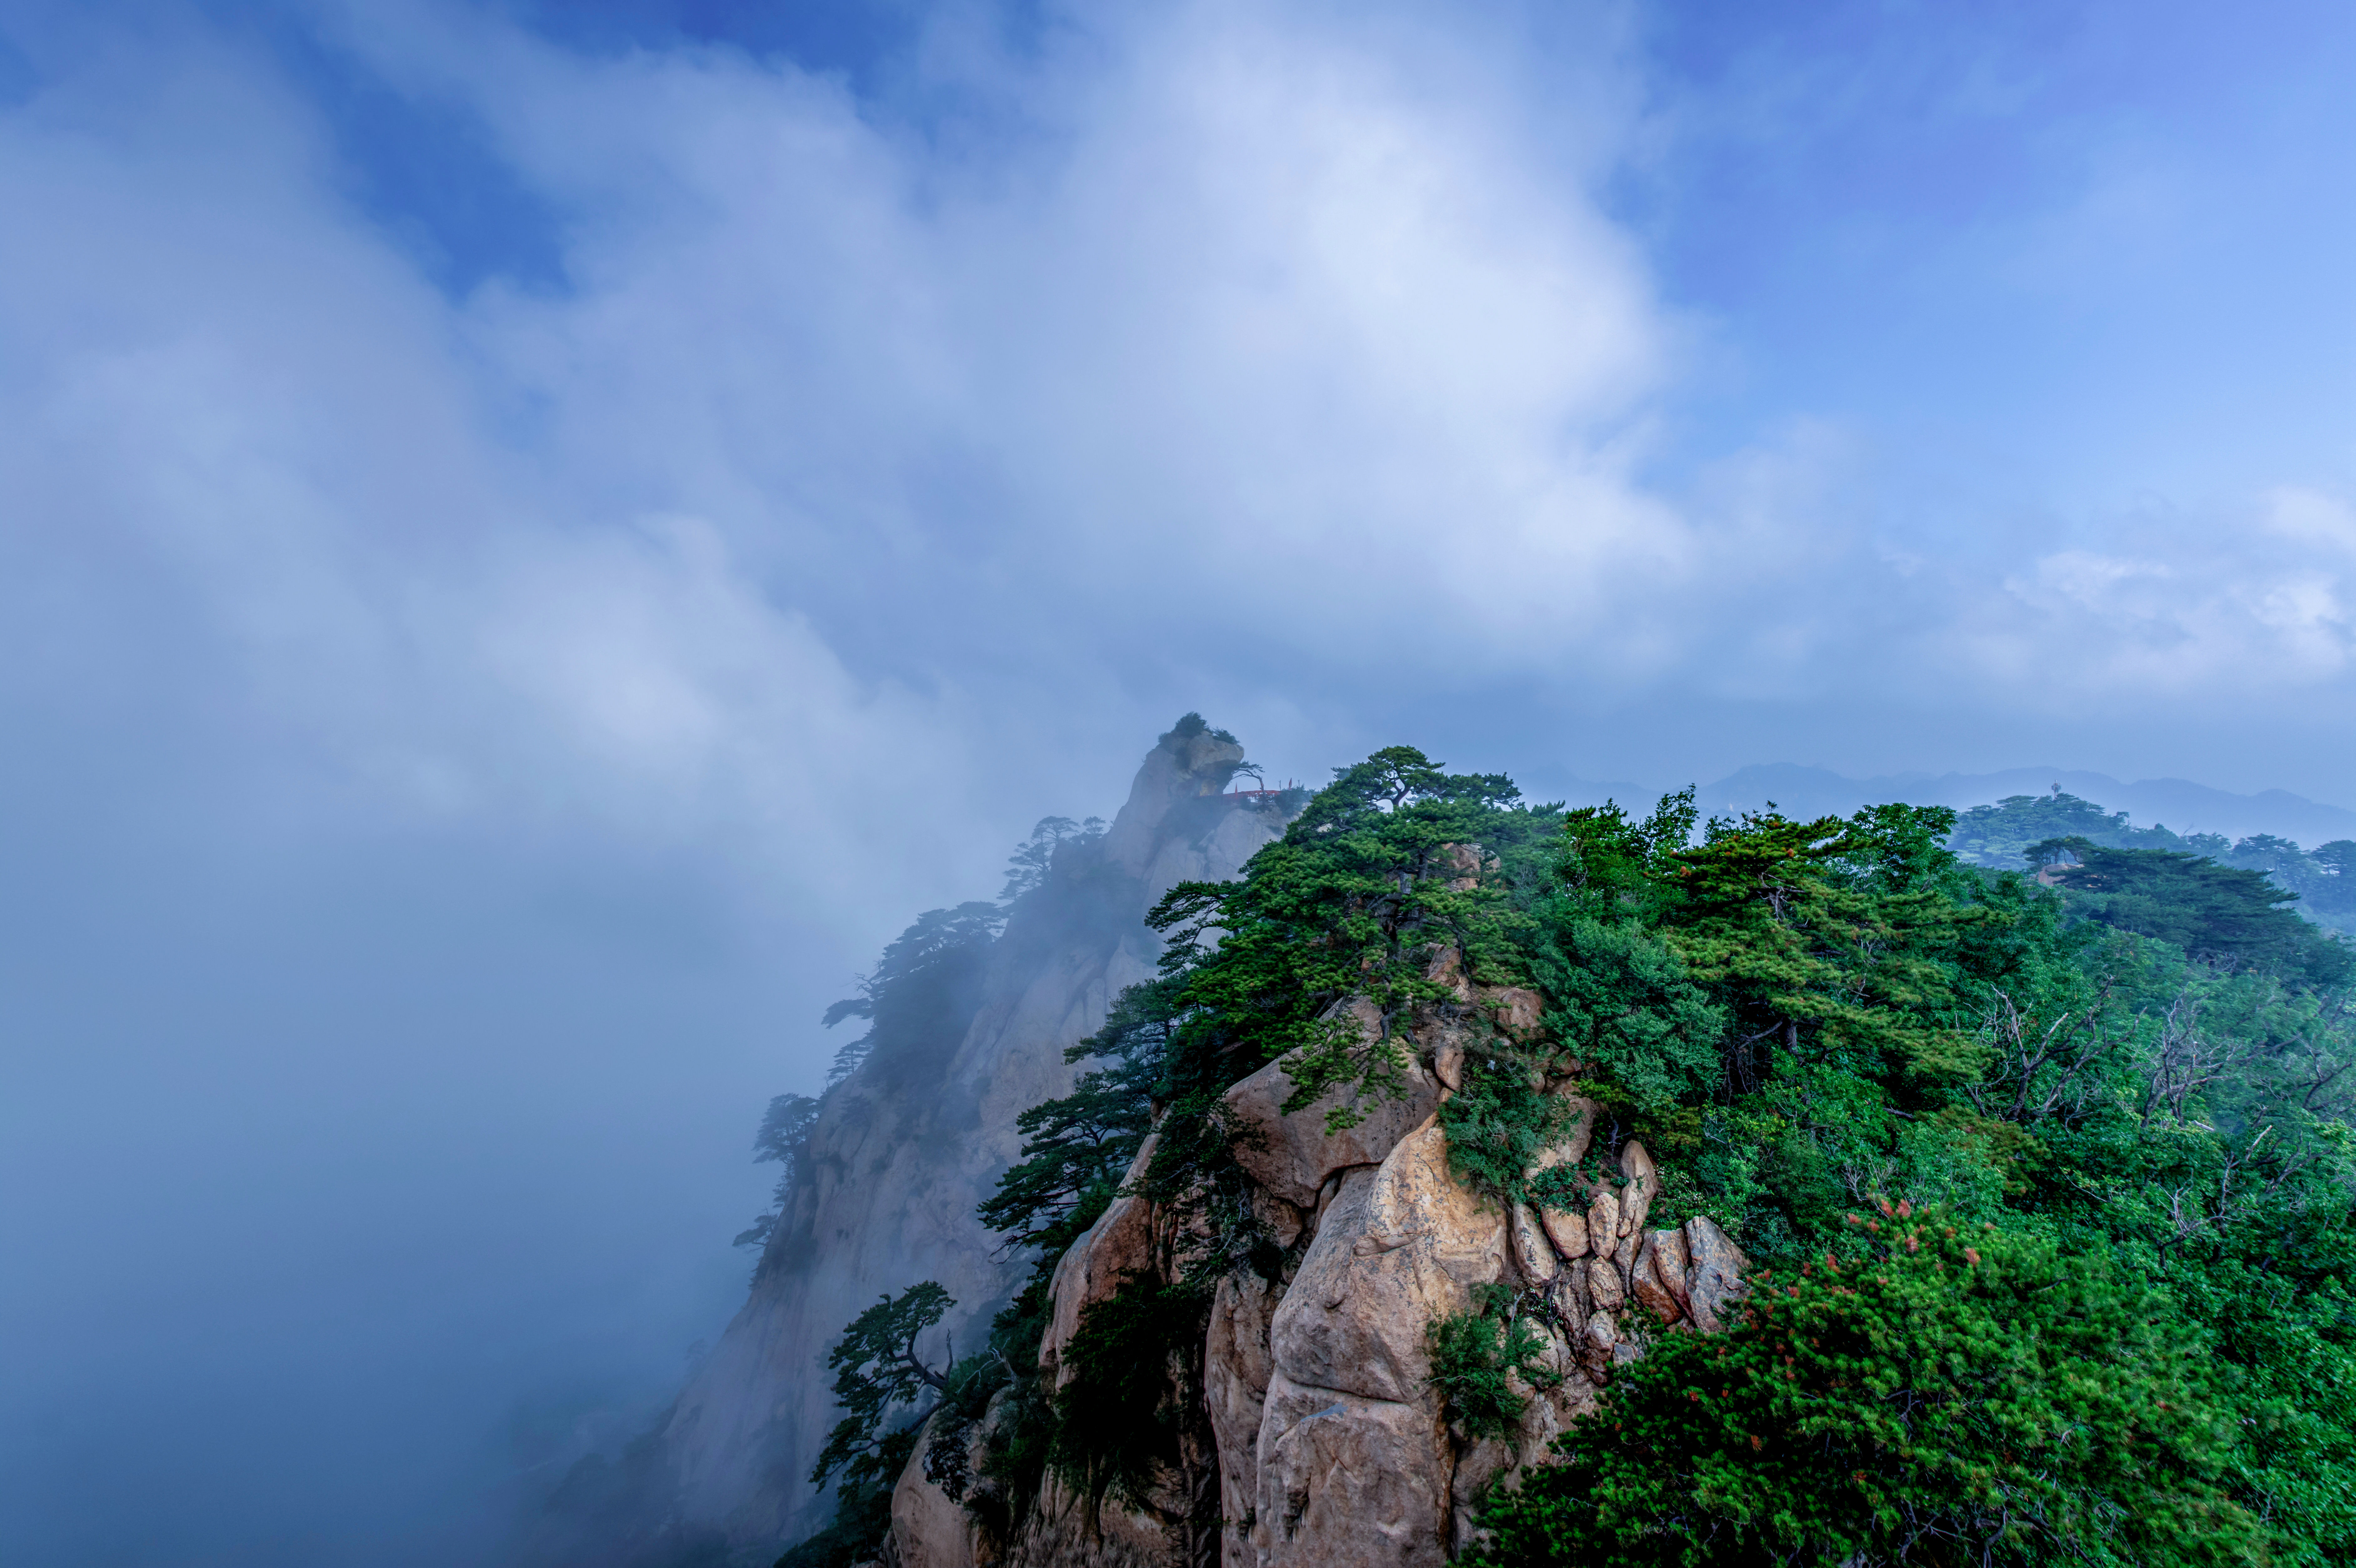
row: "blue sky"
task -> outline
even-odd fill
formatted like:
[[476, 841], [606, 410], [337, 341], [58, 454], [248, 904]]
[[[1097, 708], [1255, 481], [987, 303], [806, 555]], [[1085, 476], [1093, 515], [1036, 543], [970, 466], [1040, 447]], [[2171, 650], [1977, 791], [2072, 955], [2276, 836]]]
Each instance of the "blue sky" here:
[[2317, 5], [948, 5], [158, 4], [0, 5], [0, 1240], [11, 1364], [0, 1375], [4, 1533], [55, 1564], [465, 1561], [495, 1523], [517, 1467], [626, 1424], [730, 1311], [745, 1264], [725, 1244], [763, 1199], [747, 1140], [768, 1094], [815, 1086], [836, 1043], [815, 1021], [914, 911], [993, 890], [1001, 854], [1040, 814], [1108, 811], [1153, 735], [1195, 707], [1301, 778], [1398, 740], [1547, 789], [1598, 778], [1662, 787], [1778, 761], [1875, 775], [2051, 765], [2356, 803], [2356, 13]]

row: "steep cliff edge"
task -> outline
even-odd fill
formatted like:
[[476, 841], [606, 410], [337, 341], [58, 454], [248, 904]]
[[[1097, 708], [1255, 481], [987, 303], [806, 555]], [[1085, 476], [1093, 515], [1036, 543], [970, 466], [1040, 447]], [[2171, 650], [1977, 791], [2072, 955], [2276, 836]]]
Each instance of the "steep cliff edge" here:
[[974, 1210], [1018, 1154], [1017, 1114], [1039, 1101], [1069, 1092], [1076, 1071], [1063, 1051], [1100, 1026], [1112, 997], [1151, 974], [1161, 942], [1141, 917], [1178, 881], [1228, 878], [1284, 825], [1280, 811], [1268, 799], [1222, 793], [1245, 757], [1240, 745], [1196, 722], [1165, 735], [1139, 769], [1127, 801], [1102, 839], [1058, 855], [1051, 877], [1015, 906], [972, 985], [952, 1000], [926, 1060], [871, 1058], [825, 1097], [798, 1163], [798, 1177], [765, 1248], [749, 1300], [680, 1395], [659, 1434], [675, 1490], [675, 1520], [749, 1548], [791, 1539], [824, 1521], [807, 1475], [836, 1414], [823, 1369], [828, 1349], [847, 1321], [884, 1294], [924, 1279], [939, 1281], [960, 1305], [943, 1326], [962, 1344], [979, 1344], [991, 1316], [1018, 1283], [1028, 1263], [1004, 1258]]
[[[1659, 1177], [1641, 1141], [1596, 1149], [1597, 1108], [1569, 1090], [1583, 1064], [1566, 1061], [1556, 1090], [1574, 1111], [1566, 1138], [1538, 1153], [1533, 1166], [1588, 1165], [1583, 1209], [1537, 1210], [1485, 1197], [1451, 1172], [1439, 1112], [1462, 1067], [1459, 1036], [1470, 1019], [1503, 1017], [1541, 1028], [1539, 1000], [1526, 990], [1459, 984], [1457, 997], [1421, 1008], [1398, 1034], [1411, 1053], [1400, 1096], [1353, 1128], [1327, 1131], [1324, 1102], [1282, 1114], [1291, 1082], [1277, 1063], [1237, 1083], [1224, 1099], [1261, 1205], [1274, 1218], [1284, 1251], [1275, 1277], [1240, 1269], [1219, 1281], [1194, 1380], [1214, 1450], [1217, 1521], [1189, 1520], [1175, 1476], [1144, 1499], [1086, 1508], [1051, 1481], [1022, 1535], [1000, 1548], [981, 1538], [912, 1460], [897, 1483], [885, 1561], [922, 1568], [1193, 1568], [1213, 1557], [1225, 1568], [1435, 1568], [1472, 1541], [1477, 1506], [1489, 1489], [1545, 1455], [1551, 1439], [1593, 1408], [1596, 1390], [1662, 1333], [1715, 1331], [1742, 1289], [1746, 1260], [1707, 1218], [1657, 1230], [1647, 1225]], [[1542, 1341], [1531, 1378], [1515, 1380], [1526, 1405], [1509, 1432], [1476, 1434], [1453, 1419], [1435, 1379], [1430, 1329], [1475, 1308], [1483, 1287], [1509, 1290]], [[1141, 1196], [1119, 1198], [1058, 1265], [1042, 1365], [1055, 1369], [1087, 1309], [1137, 1273], [1173, 1273], [1167, 1226]]]
[[[1944, 849], [1952, 813], [1892, 803], [1847, 820], [1700, 822], [1688, 790], [1647, 815], [1526, 803], [1503, 775], [1455, 775], [1402, 746], [1336, 772], [1236, 878], [1217, 881], [1278, 824], [1217, 788], [1234, 761], [1194, 719], [1166, 740], [1114, 835], [1072, 843], [1018, 903], [923, 916], [864, 986], [868, 1061], [831, 1097], [735, 1342], [680, 1404], [674, 1444], [708, 1511], [672, 1520], [627, 1568], [755, 1561], [787, 1529], [798, 1473], [825, 1420], [822, 1357], [840, 1320], [844, 1416], [824, 1461], [846, 1485], [833, 1522], [787, 1553], [795, 1568], [1274, 1568], [1480, 1561], [1633, 1560], [1676, 1538], [1704, 1541], [1715, 1561], [1911, 1561], [1925, 1539], [2006, 1556], [2024, 1519], [2073, 1562], [2344, 1561], [2356, 1536], [2330, 1509], [2352, 1493], [2322, 1445], [2272, 1449], [2208, 1391], [2211, 1362], [2330, 1433], [2356, 1431], [2332, 1380], [2333, 1342], [2294, 1277], [2346, 1217], [2344, 1000], [2201, 945], [2085, 929], [2076, 891], [1967, 872]], [[2197, 1180], [2162, 1208], [2097, 1200], [2090, 1174], [2135, 1168]], [[995, 1167], [999, 1185], [979, 1211], [1016, 1254], [997, 1266], [964, 1213]], [[626, 1480], [671, 1469], [653, 1436], [626, 1455]], [[1086, 1072], [1056, 1071], [1057, 1050], [1098, 1020]], [[959, 1360], [936, 1337], [948, 1292], [959, 1294]], [[787, 1098], [771, 1112], [798, 1140], [816, 1105]]]

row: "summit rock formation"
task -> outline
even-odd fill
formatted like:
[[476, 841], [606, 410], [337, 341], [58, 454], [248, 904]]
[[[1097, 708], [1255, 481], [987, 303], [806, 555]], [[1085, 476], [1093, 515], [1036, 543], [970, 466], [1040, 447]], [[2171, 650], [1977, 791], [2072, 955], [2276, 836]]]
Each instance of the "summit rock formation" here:
[[[1198, 1479], [1188, 1450], [1150, 1496], [1083, 1507], [1051, 1482], [1015, 1540], [994, 1546], [925, 1477], [921, 1449], [898, 1479], [884, 1562], [908, 1568], [1437, 1568], [1476, 1540], [1478, 1508], [1486, 1492], [1546, 1456], [1553, 1438], [1593, 1409], [1598, 1391], [1661, 1334], [1719, 1331], [1743, 1289], [1747, 1260], [1707, 1217], [1664, 1228], [1650, 1225], [1660, 1174], [1641, 1141], [1607, 1148], [1596, 1105], [1573, 1091], [1585, 1064], [1562, 1059], [1548, 1086], [1577, 1112], [1568, 1134], [1532, 1165], [1584, 1168], [1585, 1210], [1536, 1212], [1483, 1197], [1453, 1174], [1438, 1109], [1453, 1091], [1461, 1030], [1476, 1013], [1523, 1036], [1543, 1038], [1542, 1004], [1534, 992], [1464, 982], [1443, 953], [1432, 977], [1454, 980], [1455, 999], [1420, 1009], [1403, 1032], [1412, 1055], [1402, 1092], [1350, 1129], [1327, 1131], [1323, 1101], [1284, 1115], [1291, 1083], [1274, 1063], [1227, 1090], [1226, 1114], [1286, 1261], [1273, 1280], [1242, 1270], [1219, 1282], [1194, 1376], [1211, 1440]], [[1481, 1286], [1509, 1286], [1543, 1334], [1545, 1386], [1519, 1383], [1527, 1405], [1516, 1429], [1500, 1437], [1468, 1434], [1434, 1388], [1428, 1330], [1440, 1319], [1472, 1310]], [[1054, 1370], [1088, 1309], [1133, 1273], [1175, 1277], [1186, 1239], [1134, 1194], [1118, 1199], [1058, 1262], [1041, 1365]], [[1367, 1030], [1379, 1026], [1362, 1004], [1342, 1004]], [[1215, 1469], [1215, 1517], [1204, 1505]]]
[[[1014, 905], [971, 993], [939, 1026], [938, 1048], [921, 1074], [891, 1078], [873, 1058], [825, 1098], [798, 1165], [798, 1177], [766, 1245], [748, 1300], [680, 1394], [659, 1431], [674, 1527], [748, 1548], [808, 1534], [826, 1519], [807, 1476], [837, 1413], [823, 1366], [846, 1322], [882, 1295], [920, 1280], [937, 1280], [960, 1305], [942, 1326], [960, 1345], [980, 1345], [991, 1315], [1021, 1283], [1028, 1261], [1004, 1256], [974, 1211], [1019, 1154], [1016, 1116], [1034, 1103], [1070, 1092], [1079, 1069], [1065, 1062], [1065, 1049], [1096, 1031], [1121, 990], [1152, 975], [1162, 943], [1141, 918], [1177, 882], [1228, 879], [1284, 826], [1281, 810], [1269, 796], [1225, 792], [1245, 757], [1239, 744], [1194, 720], [1164, 736], [1138, 770], [1127, 801], [1101, 839], [1066, 849], [1046, 883]], [[958, 1511], [944, 1498], [926, 1517], [948, 1530]]]

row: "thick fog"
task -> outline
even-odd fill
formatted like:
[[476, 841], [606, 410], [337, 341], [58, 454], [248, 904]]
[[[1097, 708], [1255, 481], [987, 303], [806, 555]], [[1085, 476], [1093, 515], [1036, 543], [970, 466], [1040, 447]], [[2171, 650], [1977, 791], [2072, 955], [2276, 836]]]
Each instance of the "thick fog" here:
[[728, 1243], [767, 1199], [749, 1139], [769, 1095], [817, 1089], [837, 1044], [818, 1018], [917, 910], [994, 893], [1005, 854], [1042, 814], [1110, 814], [1153, 736], [1190, 708], [1237, 732], [1273, 779], [1304, 778], [1400, 740], [1548, 795], [1703, 782], [1770, 763], [1876, 777], [2069, 769], [2356, 805], [2356, 300], [2347, 9], [2290, 4], [2268, 20], [2109, 3], [1919, 13], [1874, 5], [1302, 6], [566, 5], [26, 4], [0, 15], [0, 1558], [47, 1566], [489, 1562], [515, 1503], [582, 1453], [635, 1432], [741, 1299], [750, 1260]]

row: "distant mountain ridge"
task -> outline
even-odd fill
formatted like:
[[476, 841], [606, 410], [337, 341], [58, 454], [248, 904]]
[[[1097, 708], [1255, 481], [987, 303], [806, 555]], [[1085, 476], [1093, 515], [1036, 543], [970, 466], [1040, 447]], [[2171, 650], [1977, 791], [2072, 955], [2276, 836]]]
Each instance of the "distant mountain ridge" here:
[[[1900, 774], [1856, 779], [1822, 768], [1781, 763], [1750, 766], [1698, 789], [1697, 801], [1705, 814], [1729, 815], [1774, 803], [1787, 816], [1846, 815], [1865, 805], [1894, 800], [1965, 809], [1994, 802], [2010, 795], [2046, 795], [2054, 787], [2113, 811], [2126, 810], [2137, 826], [2165, 826], [2179, 833], [2216, 833], [2236, 840], [2265, 832], [2308, 846], [2356, 836], [2356, 811], [2276, 789], [2241, 795], [2175, 778], [2127, 782], [2096, 772], [2052, 768], [2023, 768], [1982, 774]], [[1594, 788], [1634, 795], [1633, 787], [1615, 784]]]

